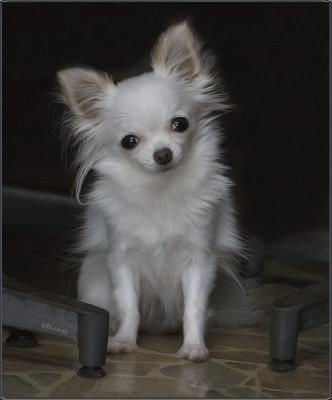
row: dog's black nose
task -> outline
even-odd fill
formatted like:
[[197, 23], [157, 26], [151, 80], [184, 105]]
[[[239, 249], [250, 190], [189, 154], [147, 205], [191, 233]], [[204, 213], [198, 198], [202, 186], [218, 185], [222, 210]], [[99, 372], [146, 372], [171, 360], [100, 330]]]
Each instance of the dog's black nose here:
[[154, 153], [154, 158], [157, 163], [161, 165], [165, 165], [172, 161], [172, 153], [170, 149], [166, 148], [158, 150]]

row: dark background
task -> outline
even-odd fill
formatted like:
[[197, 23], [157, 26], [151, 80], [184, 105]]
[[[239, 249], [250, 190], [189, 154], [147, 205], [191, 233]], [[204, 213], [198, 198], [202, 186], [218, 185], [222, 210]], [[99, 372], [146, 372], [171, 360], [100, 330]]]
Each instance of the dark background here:
[[320, 230], [328, 229], [329, 217], [329, 3], [318, 3], [3, 3], [3, 183], [60, 193], [69, 194], [73, 181], [73, 175], [64, 169], [61, 160], [60, 140], [56, 135], [55, 123], [61, 112], [51, 104], [57, 70], [68, 65], [85, 64], [110, 72], [116, 79], [120, 79], [129, 71], [142, 72], [156, 38], [169, 24], [190, 17], [195, 30], [217, 55], [219, 68], [236, 109], [225, 117], [227, 163], [233, 167], [232, 175], [236, 183], [235, 195], [243, 228], [251, 232], [280, 232]]

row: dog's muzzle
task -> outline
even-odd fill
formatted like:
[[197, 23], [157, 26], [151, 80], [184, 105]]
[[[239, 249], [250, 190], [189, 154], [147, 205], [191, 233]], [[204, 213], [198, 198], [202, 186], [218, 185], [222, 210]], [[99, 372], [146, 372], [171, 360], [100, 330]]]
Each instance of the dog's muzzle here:
[[173, 157], [172, 152], [170, 149], [166, 148], [158, 150], [154, 153], [154, 160], [160, 165], [165, 165], [169, 164], [172, 160]]

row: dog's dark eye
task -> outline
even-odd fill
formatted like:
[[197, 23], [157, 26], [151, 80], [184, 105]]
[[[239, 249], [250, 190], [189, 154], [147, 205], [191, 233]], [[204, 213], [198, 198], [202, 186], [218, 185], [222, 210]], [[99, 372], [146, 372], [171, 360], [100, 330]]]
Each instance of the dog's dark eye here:
[[171, 123], [171, 129], [174, 131], [179, 132], [183, 132], [188, 129], [189, 125], [189, 123], [187, 119], [183, 117], [176, 117], [178, 118], [174, 118]]
[[128, 135], [124, 137], [121, 142], [122, 147], [126, 149], [131, 149], [135, 148], [138, 144], [139, 143], [139, 139], [136, 136], [132, 135]]

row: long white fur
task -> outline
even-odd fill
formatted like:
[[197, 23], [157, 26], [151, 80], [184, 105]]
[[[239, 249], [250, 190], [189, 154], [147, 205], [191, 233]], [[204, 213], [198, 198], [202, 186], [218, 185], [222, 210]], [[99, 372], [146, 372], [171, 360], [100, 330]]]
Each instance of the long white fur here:
[[[209, 299], [218, 269], [237, 279], [233, 261], [241, 253], [241, 241], [238, 235], [230, 192], [231, 182], [226, 175], [227, 168], [219, 162], [221, 131], [214, 118], [227, 109], [224, 94], [217, 91], [218, 83], [212, 73], [212, 58], [202, 53], [201, 46], [185, 22], [170, 28], [160, 37], [152, 54], [153, 71], [121, 82], [116, 86], [110, 78], [90, 69], [75, 68], [59, 71], [58, 76], [63, 100], [71, 109], [71, 135], [78, 147], [76, 192], [78, 196], [85, 176], [91, 168], [96, 172], [97, 178], [87, 197], [85, 221], [81, 233], [79, 247], [86, 255], [80, 269], [78, 285], [79, 299], [104, 308], [110, 312], [110, 331], [115, 334], [109, 338], [109, 352], [130, 352], [137, 349], [136, 339], [139, 328], [154, 331], [174, 330], [183, 324], [184, 342], [178, 354], [195, 362], [208, 358], [204, 335]], [[154, 151], [167, 147], [174, 153], [170, 168], [166, 170], [156, 163], [153, 157]], [[189, 120], [189, 129], [182, 133], [170, 131], [170, 121], [179, 115]], [[121, 139], [128, 134], [135, 134], [141, 141], [135, 149], [128, 150], [121, 148]]]

